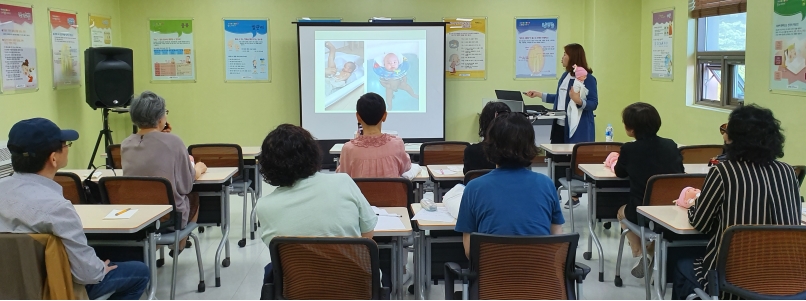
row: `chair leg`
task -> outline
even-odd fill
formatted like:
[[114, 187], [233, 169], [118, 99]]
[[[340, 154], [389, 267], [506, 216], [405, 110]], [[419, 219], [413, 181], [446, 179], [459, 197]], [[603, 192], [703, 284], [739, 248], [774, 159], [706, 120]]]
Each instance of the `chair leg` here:
[[174, 253], [173, 260], [172, 275], [172, 279], [170, 295], [170, 300], [175, 300], [176, 283], [178, 266], [179, 246], [180, 239], [177, 231], [173, 234], [176, 236], [174, 244]]
[[160, 253], [160, 257], [156, 262], [158, 268], [163, 266], [165, 262], [165, 255], [164, 246], [160, 246], [162, 247], [159, 247]]
[[242, 212], [243, 210], [242, 223], [242, 238], [238, 243], [239, 247], [244, 248], [246, 243], [247, 223], [248, 200], [248, 196], [247, 189], [243, 189], [243, 207]]
[[204, 278], [204, 274], [203, 263], [201, 255], [199, 239], [198, 238], [195, 234], [191, 233], [190, 236], [193, 240], [196, 253], [197, 260], [197, 264], [199, 269], [199, 275], [200, 281], [198, 287], [198, 292], [204, 292], [206, 288]]
[[615, 276], [614, 282], [616, 287], [622, 287], [623, 283], [623, 282], [620, 276], [620, 272], [623, 250], [624, 246], [624, 242], [627, 234], [630, 230], [626, 229], [622, 231], [619, 244], [619, 249], [617, 257]]
[[252, 196], [252, 206], [250, 220], [250, 240], [254, 240], [255, 238], [255, 233], [257, 230], [257, 226], [256, 213], [255, 208], [257, 204], [257, 196], [255, 191], [250, 188], [250, 192]]

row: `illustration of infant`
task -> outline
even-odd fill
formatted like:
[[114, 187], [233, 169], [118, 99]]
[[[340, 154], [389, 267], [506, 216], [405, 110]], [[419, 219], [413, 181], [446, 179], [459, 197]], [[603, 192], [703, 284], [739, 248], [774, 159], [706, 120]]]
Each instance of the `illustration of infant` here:
[[589, 90], [585, 87], [584, 82], [587, 77], [588, 73], [585, 68], [574, 65], [573, 67], [574, 71], [574, 75], [576, 79], [574, 82], [573, 87], [574, 92], [580, 93], [580, 99], [585, 100]]
[[379, 77], [380, 84], [386, 89], [386, 94], [387, 108], [391, 110], [394, 97], [394, 92], [398, 91], [398, 89], [402, 89], [414, 98], [419, 100], [419, 95], [415, 93], [412, 87], [408, 84], [406, 75], [409, 69], [409, 65], [404, 56], [402, 63], [396, 53], [387, 53], [383, 58], [383, 66], [380, 66], [376, 60], [373, 69]]
[[340, 88], [346, 86], [348, 80], [357, 67], [355, 63], [351, 62], [346, 62], [340, 72], [337, 68], [335, 61], [336, 47], [331, 43], [326, 41], [325, 45], [329, 50], [328, 58], [327, 67], [325, 71], [325, 75], [328, 79], [331, 85], [335, 88]]
[[797, 75], [806, 65], [806, 59], [803, 57], [798, 55], [796, 48], [794, 44], [792, 44], [784, 51], [784, 55], [786, 59], [785, 65], [788, 70]]
[[29, 65], [29, 61], [26, 59], [25, 59], [21, 67], [23, 73], [28, 79], [27, 83], [28, 82], [33, 82], [33, 78], [34, 80], [33, 74], [34, 68], [30, 67]]
[[452, 54], [450, 58], [450, 68], [451, 68], [450, 72], [452, 73], [456, 73], [456, 68], [460, 60], [458, 54]]

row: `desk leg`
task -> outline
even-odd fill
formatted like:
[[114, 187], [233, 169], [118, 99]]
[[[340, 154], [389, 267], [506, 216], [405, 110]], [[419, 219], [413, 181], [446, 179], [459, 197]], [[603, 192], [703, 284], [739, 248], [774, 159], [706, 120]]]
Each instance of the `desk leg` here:
[[556, 180], [555, 177], [554, 167], [554, 163], [552, 159], [548, 156], [547, 155], [546, 159], [549, 176], [552, 182], [552, 184], [553, 186]]
[[414, 300], [424, 300], [422, 286], [424, 280], [423, 273], [424, 275], [423, 258], [423, 241], [424, 231], [417, 231], [414, 236], [414, 247], [415, 249], [413, 261], [414, 261], [414, 282], [413, 286], [414, 290]]
[[226, 210], [226, 229], [223, 233], [223, 238], [226, 242], [225, 247], [225, 263], [221, 262], [224, 267], [228, 267], [230, 264], [230, 246], [228, 238], [230, 232], [231, 224], [231, 215], [230, 200], [231, 186], [224, 186], [224, 200], [226, 205], [224, 207]]
[[[217, 249], [215, 259], [215, 277], [216, 287], [220, 287], [220, 268], [223, 266], [228, 267], [230, 263], [230, 254], [228, 237], [229, 231], [229, 186], [225, 185], [222, 185], [221, 206], [221, 222], [222, 238]], [[226, 255], [225, 259], [221, 262], [221, 256], [222, 249], [226, 249], [225, 251]], [[218, 264], [220, 261], [222, 266]]]
[[[403, 300], [405, 296], [405, 291], [403, 279], [405, 279], [405, 274], [404, 276], [406, 263], [405, 257], [406, 259], [406, 251], [403, 246], [405, 238], [401, 236], [402, 237], [397, 237], [398, 269], [397, 298], [399, 300]], [[408, 271], [409, 273], [412, 271]]]
[[588, 226], [589, 226], [590, 236], [588, 242], [588, 253], [592, 252], [592, 243], [595, 243], [597, 248], [599, 258], [599, 282], [604, 282], [604, 263], [603, 248], [595, 232], [596, 218], [596, 205], [597, 198], [596, 191], [594, 188], [595, 184], [591, 183], [588, 187], [589, 199], [588, 211], [589, 211], [588, 217], [589, 221]]
[[[651, 290], [650, 281], [649, 277], [645, 277], [648, 275], [648, 267], [649, 263], [647, 262], [646, 249], [646, 239], [641, 239], [642, 258], [643, 263], [644, 263], [643, 267], [644, 271], [645, 293], [646, 294], [645, 299], [647, 300], [651, 300]], [[645, 238], [645, 227], [642, 226], [640, 229], [641, 230], [640, 235], [641, 238]]]
[[[658, 273], [660, 278], [660, 284], [662, 284], [660, 287], [660, 295], [664, 297], [666, 292], [667, 274], [667, 270], [668, 242], [662, 239], [655, 244], [659, 244], [661, 255], [655, 259], [656, 265], [660, 260], [660, 272]], [[656, 282], [656, 288], [658, 283]]]
[[418, 203], [423, 199], [425, 182], [419, 182], [414, 184], [418, 185], [417, 186], [416, 190], [416, 196], [415, 194], [416, 200], [414, 200]]
[[399, 254], [397, 252], [397, 242], [396, 238], [392, 238], [391, 247], [390, 251], [391, 255], [390, 266], [390, 274], [391, 272], [390, 278], [391, 282], [390, 293], [390, 299], [397, 299], [398, 281], [398, 272], [400, 268], [398, 265], [398, 258]]
[[[432, 268], [431, 253], [431, 238], [429, 234], [424, 237], [425, 241], [425, 268], [426, 266], [425, 273], [426, 278], [425, 281], [426, 285], [425, 286], [425, 293], [429, 295], [430, 291], [432, 282], [432, 276], [431, 272]], [[427, 295], [423, 297], [427, 299]]]
[[154, 232], [150, 232], [147, 237], [147, 241], [146, 246], [148, 250], [148, 257], [147, 257], [150, 274], [149, 290], [148, 295], [149, 295], [148, 300], [156, 300], [157, 280], [157, 275], [156, 252], [156, 236]]
[[662, 258], [663, 240], [663, 233], [660, 233], [655, 241], [656, 246], [654, 252], [654, 259], [655, 257], [653, 268], [654, 275], [653, 276], [655, 283], [654, 289], [658, 300], [663, 300], [662, 287], [665, 287], [665, 283], [661, 283], [661, 274], [662, 270], [660, 267], [660, 262]]

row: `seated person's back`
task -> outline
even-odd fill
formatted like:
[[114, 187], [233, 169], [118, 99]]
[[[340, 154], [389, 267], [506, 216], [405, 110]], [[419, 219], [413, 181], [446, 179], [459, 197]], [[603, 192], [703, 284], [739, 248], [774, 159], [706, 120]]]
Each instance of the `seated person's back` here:
[[[466, 174], [470, 171], [474, 170], [491, 169], [496, 168], [496, 165], [489, 160], [485, 154], [481, 143], [476, 143], [465, 148], [463, 160], [464, 166], [463, 172]], [[507, 105], [501, 102], [488, 102], [483, 109], [479, 117], [479, 137], [484, 138], [488, 128], [493, 119], [497, 116], [498, 113], [509, 112], [511, 111]]]
[[342, 149], [337, 172], [346, 173], [353, 178], [394, 178], [399, 177], [411, 168], [411, 160], [405, 150], [405, 146], [402, 139], [396, 136], [382, 133], [382, 124], [386, 119], [387, 115], [385, 101], [380, 95], [373, 93], [367, 93], [358, 100], [356, 106], [358, 122], [362, 125], [363, 133], [345, 144]]

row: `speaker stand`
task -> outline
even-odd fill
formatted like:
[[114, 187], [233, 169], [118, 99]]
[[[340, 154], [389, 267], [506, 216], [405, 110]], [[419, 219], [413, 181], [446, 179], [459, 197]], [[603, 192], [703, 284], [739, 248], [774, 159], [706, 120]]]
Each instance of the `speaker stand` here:
[[103, 120], [103, 129], [99, 133], [93, 152], [88, 165], [87, 169], [92, 169], [94, 166], [94, 160], [96, 156], [99, 149], [102, 137], [104, 140], [104, 149], [103, 147], [104, 153], [108, 146], [113, 144], [111, 135], [112, 131], [109, 129], [109, 123], [108, 118], [110, 109], [104, 107], [102, 112]]

